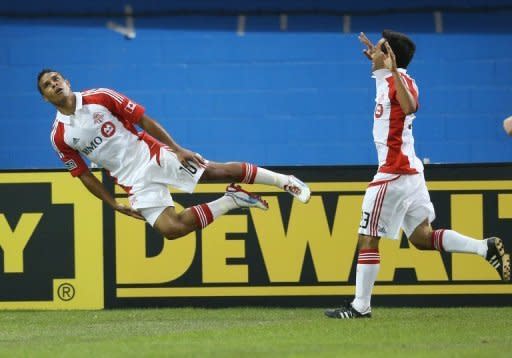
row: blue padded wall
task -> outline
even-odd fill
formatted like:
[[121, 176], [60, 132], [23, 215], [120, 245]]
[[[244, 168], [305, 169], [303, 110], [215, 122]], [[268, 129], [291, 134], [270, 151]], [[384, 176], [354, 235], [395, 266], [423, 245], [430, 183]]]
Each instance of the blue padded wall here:
[[[105, 27], [106, 18], [0, 19], [0, 69], [5, 86], [0, 95], [3, 135], [0, 144], [0, 168], [61, 168], [48, 140], [55, 110], [42, 100], [36, 89], [36, 75], [42, 67], [53, 67], [67, 76], [76, 90], [98, 87], [112, 87], [146, 106], [148, 114], [160, 121], [180, 143], [215, 161], [246, 160], [265, 165], [375, 164], [376, 158], [371, 132], [375, 84], [370, 77], [370, 65], [362, 55], [356, 33], [361, 30], [376, 31], [385, 26], [410, 32], [419, 47], [410, 69], [420, 88], [420, 106], [415, 127], [418, 156], [430, 158], [432, 162], [487, 162], [510, 161], [512, 154], [512, 138], [505, 137], [500, 122], [512, 112], [512, 32], [509, 24], [499, 27], [500, 33], [470, 28], [464, 16], [472, 18], [473, 14], [446, 14], [444, 18], [445, 34], [435, 34], [431, 14], [416, 14], [405, 22], [393, 14], [377, 16], [353, 16], [352, 33], [342, 34], [343, 19], [336, 16], [325, 17], [322, 23], [317, 16], [289, 15], [287, 32], [279, 31], [279, 16], [247, 17], [244, 37], [236, 35], [237, 21], [236, 16], [204, 17], [187, 16], [136, 18], [137, 38], [129, 41]], [[489, 22], [505, 21], [506, 17], [495, 15]], [[368, 35], [376, 41], [380, 34], [372, 32]], [[325, 31], [309, 31], [323, 25]]]

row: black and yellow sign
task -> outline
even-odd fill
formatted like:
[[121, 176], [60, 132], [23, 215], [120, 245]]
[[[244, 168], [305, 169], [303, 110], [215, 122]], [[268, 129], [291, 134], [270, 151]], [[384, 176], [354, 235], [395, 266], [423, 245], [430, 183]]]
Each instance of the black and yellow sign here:
[[[204, 230], [176, 240], [164, 240], [144, 224], [119, 214], [115, 218], [115, 274], [116, 284], [114, 305], [136, 304], [151, 302], [166, 305], [174, 302], [194, 304], [194, 298], [238, 298], [237, 304], [244, 304], [244, 297], [259, 297], [269, 299], [257, 302], [272, 302], [273, 297], [303, 297], [314, 306], [315, 298], [349, 296], [354, 295], [357, 235], [362, 199], [372, 172], [367, 168], [365, 172], [367, 180], [338, 180], [328, 172], [333, 168], [319, 168], [320, 176], [309, 172], [308, 182], [314, 194], [307, 206], [291, 199], [289, 195], [262, 185], [247, 186], [251, 190], [262, 194], [271, 206], [269, 211], [237, 211], [220, 218]], [[467, 254], [441, 254], [436, 251], [420, 251], [409, 245], [405, 237], [401, 240], [381, 240], [381, 267], [374, 291], [375, 296], [488, 295], [512, 295], [512, 285], [502, 283], [494, 269], [481, 257]], [[502, 236], [508, 248], [512, 247], [512, 181], [501, 179], [465, 179], [446, 172], [445, 168], [440, 168], [443, 180], [429, 180], [428, 185], [437, 215], [433, 226], [437, 228], [450, 228], [479, 239], [495, 235]], [[178, 209], [214, 199], [223, 194], [226, 185], [216, 184], [201, 184], [194, 195], [173, 193]]]
[[104, 307], [103, 286], [103, 272], [101, 203], [89, 194], [77, 179], [73, 179], [67, 172], [18, 172], [14, 173], [2, 172], [0, 179], [0, 309], [99, 309]]
[[[205, 229], [175, 240], [166, 240], [145, 223], [114, 212], [88, 192], [79, 181], [63, 171], [33, 172], [0, 172], [0, 309], [92, 309], [132, 306], [287, 304], [316, 306], [340, 301], [340, 296], [349, 297], [354, 294], [357, 250], [357, 232], [363, 195], [375, 168], [368, 167], [302, 167], [274, 169], [301, 177], [310, 184], [313, 194], [307, 206], [276, 189], [260, 185], [246, 186], [252, 191], [261, 193], [270, 204], [270, 210], [235, 211], [219, 218]], [[405, 305], [432, 305], [442, 301], [449, 304], [511, 304], [512, 285], [501, 283], [497, 274], [483, 258], [473, 255], [418, 251], [403, 236], [402, 240], [381, 240], [381, 267], [374, 291], [374, 302]], [[450, 228], [479, 239], [496, 235], [503, 239], [508, 249], [512, 248], [512, 165], [480, 166], [430, 166], [425, 173], [437, 216], [433, 224], [434, 228]], [[215, 199], [224, 194], [225, 184], [200, 184], [194, 194], [172, 193], [178, 210]], [[128, 201], [123, 191], [115, 191], [118, 201]], [[104, 184], [114, 191], [112, 181], [103, 176]]]

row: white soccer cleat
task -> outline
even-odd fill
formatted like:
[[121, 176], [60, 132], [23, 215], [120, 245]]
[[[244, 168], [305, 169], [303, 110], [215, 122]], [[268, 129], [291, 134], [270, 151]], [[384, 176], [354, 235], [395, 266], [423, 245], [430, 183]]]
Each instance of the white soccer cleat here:
[[294, 196], [301, 202], [306, 203], [310, 200], [311, 192], [309, 187], [303, 182], [291, 174], [288, 178], [288, 183], [282, 188], [287, 192]]
[[242, 189], [240, 185], [230, 184], [226, 189], [225, 197], [226, 196], [230, 197], [239, 208], [246, 208], [255, 207], [264, 210], [268, 210], [269, 206], [268, 203], [259, 196], [251, 193]]

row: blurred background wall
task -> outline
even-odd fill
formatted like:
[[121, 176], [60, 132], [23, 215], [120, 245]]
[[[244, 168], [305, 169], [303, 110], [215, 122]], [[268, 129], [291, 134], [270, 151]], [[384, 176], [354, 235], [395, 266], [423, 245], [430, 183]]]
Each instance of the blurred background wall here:
[[[510, 162], [512, 157], [512, 139], [506, 137], [501, 127], [502, 120], [512, 112], [512, 1], [385, 1], [368, 0], [355, 3], [351, 1], [145, 1], [141, 0], [113, 1], [88, 0], [83, 2], [26, 0], [0, 3], [0, 70], [3, 88], [0, 94], [2, 137], [0, 144], [0, 169], [41, 168], [62, 168], [50, 144], [49, 135], [55, 112], [52, 106], [42, 101], [36, 87], [36, 76], [43, 67], [50, 67], [62, 72], [70, 81], [74, 90], [102, 87], [114, 88], [145, 106], [148, 114], [161, 122], [180, 143], [215, 161], [244, 160], [264, 165], [321, 165], [376, 164], [376, 155], [371, 134], [375, 90], [368, 63], [356, 36], [362, 30], [374, 41], [379, 40], [381, 29], [388, 28], [409, 33], [417, 45], [417, 52], [409, 70], [420, 88], [420, 107], [414, 128], [418, 156], [434, 162]], [[110, 28], [117, 25], [123, 27], [134, 21], [135, 38], [129, 39]]]

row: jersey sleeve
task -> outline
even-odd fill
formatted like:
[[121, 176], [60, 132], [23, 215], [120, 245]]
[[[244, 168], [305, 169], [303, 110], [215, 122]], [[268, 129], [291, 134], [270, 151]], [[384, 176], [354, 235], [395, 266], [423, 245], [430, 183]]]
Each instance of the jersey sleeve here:
[[51, 141], [54, 149], [65, 166], [73, 177], [79, 176], [85, 172], [89, 170], [85, 162], [78, 152], [65, 143], [64, 138], [64, 126], [61, 122], [56, 122], [52, 131], [51, 136]]
[[[416, 108], [418, 109], [419, 107], [418, 94], [418, 89], [413, 79], [406, 75], [401, 75], [401, 77], [406, 85], [406, 86], [410, 92], [413, 97], [416, 104]], [[395, 83], [395, 79], [393, 77], [389, 77], [388, 81], [389, 87], [389, 98], [392, 103], [398, 103], [396, 87]]]
[[415, 101], [416, 105], [416, 109], [420, 108], [419, 107], [419, 100], [418, 102], [419, 93], [418, 88], [415, 82], [411, 77], [407, 76], [403, 76], [404, 79], [407, 86]]
[[145, 111], [145, 108], [124, 95], [111, 89], [103, 88], [91, 90], [82, 93], [83, 97], [83, 104], [99, 104], [105, 107], [121, 121], [125, 123], [134, 124], [138, 123]]

